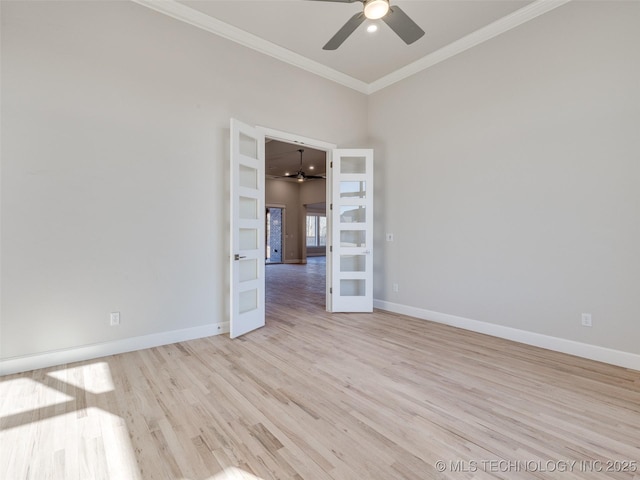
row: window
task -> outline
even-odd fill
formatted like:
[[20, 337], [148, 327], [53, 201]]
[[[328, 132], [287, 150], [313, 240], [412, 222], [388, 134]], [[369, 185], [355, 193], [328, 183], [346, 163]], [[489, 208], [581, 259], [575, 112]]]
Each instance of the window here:
[[327, 223], [326, 216], [313, 214], [311, 215], [307, 215], [306, 220], [306, 243], [307, 247], [320, 247], [326, 245]]

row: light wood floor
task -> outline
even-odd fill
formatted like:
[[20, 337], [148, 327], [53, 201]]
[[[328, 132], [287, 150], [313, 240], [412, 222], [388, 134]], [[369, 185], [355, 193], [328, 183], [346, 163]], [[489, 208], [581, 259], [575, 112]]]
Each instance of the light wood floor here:
[[640, 435], [640, 373], [381, 311], [370, 314], [326, 314], [323, 307], [323, 267], [318, 261], [306, 265], [268, 265], [268, 326], [233, 342], [224, 335], [2, 378], [2, 428], [0, 471], [1, 479], [142, 479], [223, 480], [235, 478], [264, 479], [342, 479], [521, 478], [640, 478]]

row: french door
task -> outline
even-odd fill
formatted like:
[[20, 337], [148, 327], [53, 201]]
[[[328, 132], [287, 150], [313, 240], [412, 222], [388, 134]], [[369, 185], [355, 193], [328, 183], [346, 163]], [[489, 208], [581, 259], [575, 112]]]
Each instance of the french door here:
[[[245, 124], [235, 119], [231, 119], [230, 160], [230, 248], [230, 337], [235, 338], [265, 325], [265, 138], [264, 131]], [[333, 163], [327, 181], [332, 207], [330, 213], [331, 248], [328, 255], [327, 276], [329, 287], [328, 309], [333, 312], [371, 312], [373, 308], [373, 151], [369, 149], [326, 149]]]
[[333, 150], [331, 223], [332, 234], [331, 271], [331, 312], [373, 312], [373, 149], [337, 149]]
[[230, 195], [231, 199], [230, 226], [230, 244], [231, 248], [230, 271], [230, 337], [234, 338], [265, 325], [265, 158], [264, 151], [265, 143], [264, 134], [252, 127], [231, 118], [230, 160], [231, 166]]

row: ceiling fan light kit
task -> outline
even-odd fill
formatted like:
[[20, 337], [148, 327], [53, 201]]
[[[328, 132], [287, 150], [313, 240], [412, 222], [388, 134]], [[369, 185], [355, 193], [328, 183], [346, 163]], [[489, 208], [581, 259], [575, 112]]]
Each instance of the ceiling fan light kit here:
[[371, 20], [375, 20], [379, 19], [383, 17], [388, 13], [389, 9], [389, 4], [388, 0], [366, 0], [364, 3], [364, 13], [365, 17]]
[[363, 11], [357, 13], [350, 18], [327, 43], [323, 48], [325, 50], [336, 50], [366, 19], [373, 20], [381, 19], [408, 45], [413, 43], [423, 36], [425, 32], [398, 6], [390, 6], [389, 0], [316, 0], [314, 1], [327, 1], [343, 3], [353, 3], [360, 1], [363, 3]]

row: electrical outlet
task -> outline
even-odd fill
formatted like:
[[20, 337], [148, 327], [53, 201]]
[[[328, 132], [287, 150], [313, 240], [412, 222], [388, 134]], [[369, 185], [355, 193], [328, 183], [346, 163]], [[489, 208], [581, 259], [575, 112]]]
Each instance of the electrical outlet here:
[[582, 326], [587, 327], [592, 327], [592, 315], [588, 313], [582, 313], [581, 320], [581, 322]]
[[399, 285], [396, 283], [395, 282], [392, 286], [393, 293], [394, 292], [399, 292]]
[[110, 325], [112, 326], [116, 326], [120, 325], [120, 312], [111, 312], [110, 317]]

